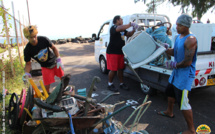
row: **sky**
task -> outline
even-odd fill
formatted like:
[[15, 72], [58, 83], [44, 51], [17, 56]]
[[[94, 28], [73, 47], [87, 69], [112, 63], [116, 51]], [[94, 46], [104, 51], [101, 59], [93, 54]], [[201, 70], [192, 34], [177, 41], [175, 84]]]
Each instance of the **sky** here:
[[[104, 22], [111, 19], [116, 15], [120, 15], [122, 16], [137, 13], [145, 13], [147, 8], [143, 2], [134, 3], [134, 0], [28, 0], [29, 9], [30, 17], [30, 21], [32, 25], [37, 25], [39, 31], [38, 35], [46, 36], [51, 39], [72, 38], [79, 36], [86, 37], [91, 37], [93, 33], [98, 33], [99, 28]], [[20, 14], [21, 20], [25, 25], [29, 24], [27, 7], [26, 0], [7, 0], [3, 0], [5, 7], [10, 9], [9, 12], [13, 15], [11, 3], [13, 1], [14, 5], [15, 12], [15, 16], [18, 17], [18, 10]], [[177, 18], [180, 14], [180, 6], [173, 6], [167, 2], [166, 2], [157, 8], [157, 14], [164, 14], [169, 17], [172, 24], [175, 24]], [[202, 17], [201, 21], [206, 24], [207, 19], [210, 18], [211, 23], [215, 23], [215, 13], [208, 12]]]

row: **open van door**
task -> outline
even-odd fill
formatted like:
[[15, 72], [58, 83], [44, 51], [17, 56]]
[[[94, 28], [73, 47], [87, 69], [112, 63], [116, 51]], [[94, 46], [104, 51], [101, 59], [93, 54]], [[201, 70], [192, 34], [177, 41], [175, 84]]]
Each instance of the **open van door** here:
[[108, 21], [104, 23], [101, 27], [95, 41], [95, 49], [94, 47], [95, 51], [94, 50], [95, 54], [95, 58], [98, 63], [99, 61], [100, 67], [100, 69], [102, 73], [106, 73], [108, 72], [107, 68], [106, 57], [106, 49], [109, 43], [110, 34], [109, 30], [111, 26], [112, 22], [113, 21]]

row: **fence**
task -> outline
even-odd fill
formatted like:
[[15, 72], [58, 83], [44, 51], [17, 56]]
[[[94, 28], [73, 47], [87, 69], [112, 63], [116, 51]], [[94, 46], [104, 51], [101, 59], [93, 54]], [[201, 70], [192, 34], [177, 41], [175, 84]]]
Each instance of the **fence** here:
[[[2, 18], [0, 15], [0, 30], [2, 30], [0, 34], [0, 49], [8, 51], [4, 53], [5, 54], [0, 53], [0, 72], [2, 72], [6, 67], [6, 58], [8, 63], [10, 63], [10, 67], [11, 71], [10, 72], [13, 77], [16, 73], [16, 69], [14, 67], [14, 60], [16, 56], [14, 56], [14, 51], [11, 50], [16, 50], [15, 54], [16, 53], [18, 53], [19, 61], [22, 67], [23, 67], [22, 58], [24, 47], [26, 45], [27, 41], [23, 36], [22, 30], [24, 27], [24, 17], [23, 19], [23, 23], [21, 23], [20, 15], [18, 11], [18, 20], [15, 16], [15, 14], [13, 2], [12, 1], [12, 6], [11, 6], [13, 11], [13, 15], [9, 13], [7, 8], [5, 8], [3, 4], [3, 0], [0, 0], [1, 2], [0, 9], [2, 13]], [[7, 55], [9, 56], [4, 56]]]

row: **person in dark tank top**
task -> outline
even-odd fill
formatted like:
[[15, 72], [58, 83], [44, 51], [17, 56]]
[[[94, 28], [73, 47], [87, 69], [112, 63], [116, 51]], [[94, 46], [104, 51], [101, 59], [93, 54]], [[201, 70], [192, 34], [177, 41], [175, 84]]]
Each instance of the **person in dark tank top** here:
[[186, 14], [181, 14], [183, 15], [179, 16], [176, 22], [177, 27], [176, 28], [179, 35], [177, 37], [174, 44], [174, 48], [167, 48], [166, 53], [169, 55], [174, 56], [174, 61], [166, 61], [165, 65], [166, 65], [167, 68], [172, 68], [173, 70], [168, 82], [170, 82], [169, 83], [166, 89], [166, 94], [168, 97], [168, 106], [166, 110], [158, 112], [158, 115], [160, 115], [172, 118], [174, 117], [173, 111], [173, 107], [176, 100], [177, 101], [180, 109], [182, 112], [185, 119], [187, 123], [188, 129], [185, 131], [178, 133], [181, 134], [195, 134], [195, 129], [193, 121], [193, 114], [192, 109], [189, 103], [189, 98], [188, 94], [191, 90], [191, 88], [193, 81], [195, 77], [196, 66], [197, 54], [197, 39], [194, 35], [190, 33], [189, 29], [191, 25], [192, 21], [192, 17]]

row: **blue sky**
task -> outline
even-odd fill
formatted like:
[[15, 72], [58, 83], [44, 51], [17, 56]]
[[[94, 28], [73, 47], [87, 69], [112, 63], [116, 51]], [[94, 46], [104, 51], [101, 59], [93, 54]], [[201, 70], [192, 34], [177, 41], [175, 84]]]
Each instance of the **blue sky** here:
[[[37, 34], [46, 36], [52, 39], [55, 38], [64, 38], [80, 36], [85, 37], [91, 37], [92, 33], [97, 33], [100, 27], [104, 21], [111, 19], [116, 15], [122, 15], [120, 16], [136, 13], [145, 13], [146, 7], [143, 2], [134, 3], [134, 0], [59, 0], [28, 0], [29, 6], [31, 24], [38, 26], [39, 33]], [[11, 1], [14, 1], [15, 11], [16, 17], [18, 17], [18, 9], [23, 23], [23, 15], [24, 17], [24, 24], [28, 26], [28, 16], [27, 11], [26, 0], [3, 0], [4, 4], [6, 8], [10, 8], [10, 12], [12, 15]], [[162, 5], [158, 7], [157, 12], [159, 14], [165, 14], [170, 17], [170, 22], [174, 24], [177, 18], [180, 14], [180, 7], [174, 7], [166, 2]], [[214, 14], [209, 12], [202, 17], [201, 21], [205, 23], [209, 17], [211, 22], [215, 23], [215, 19]]]

